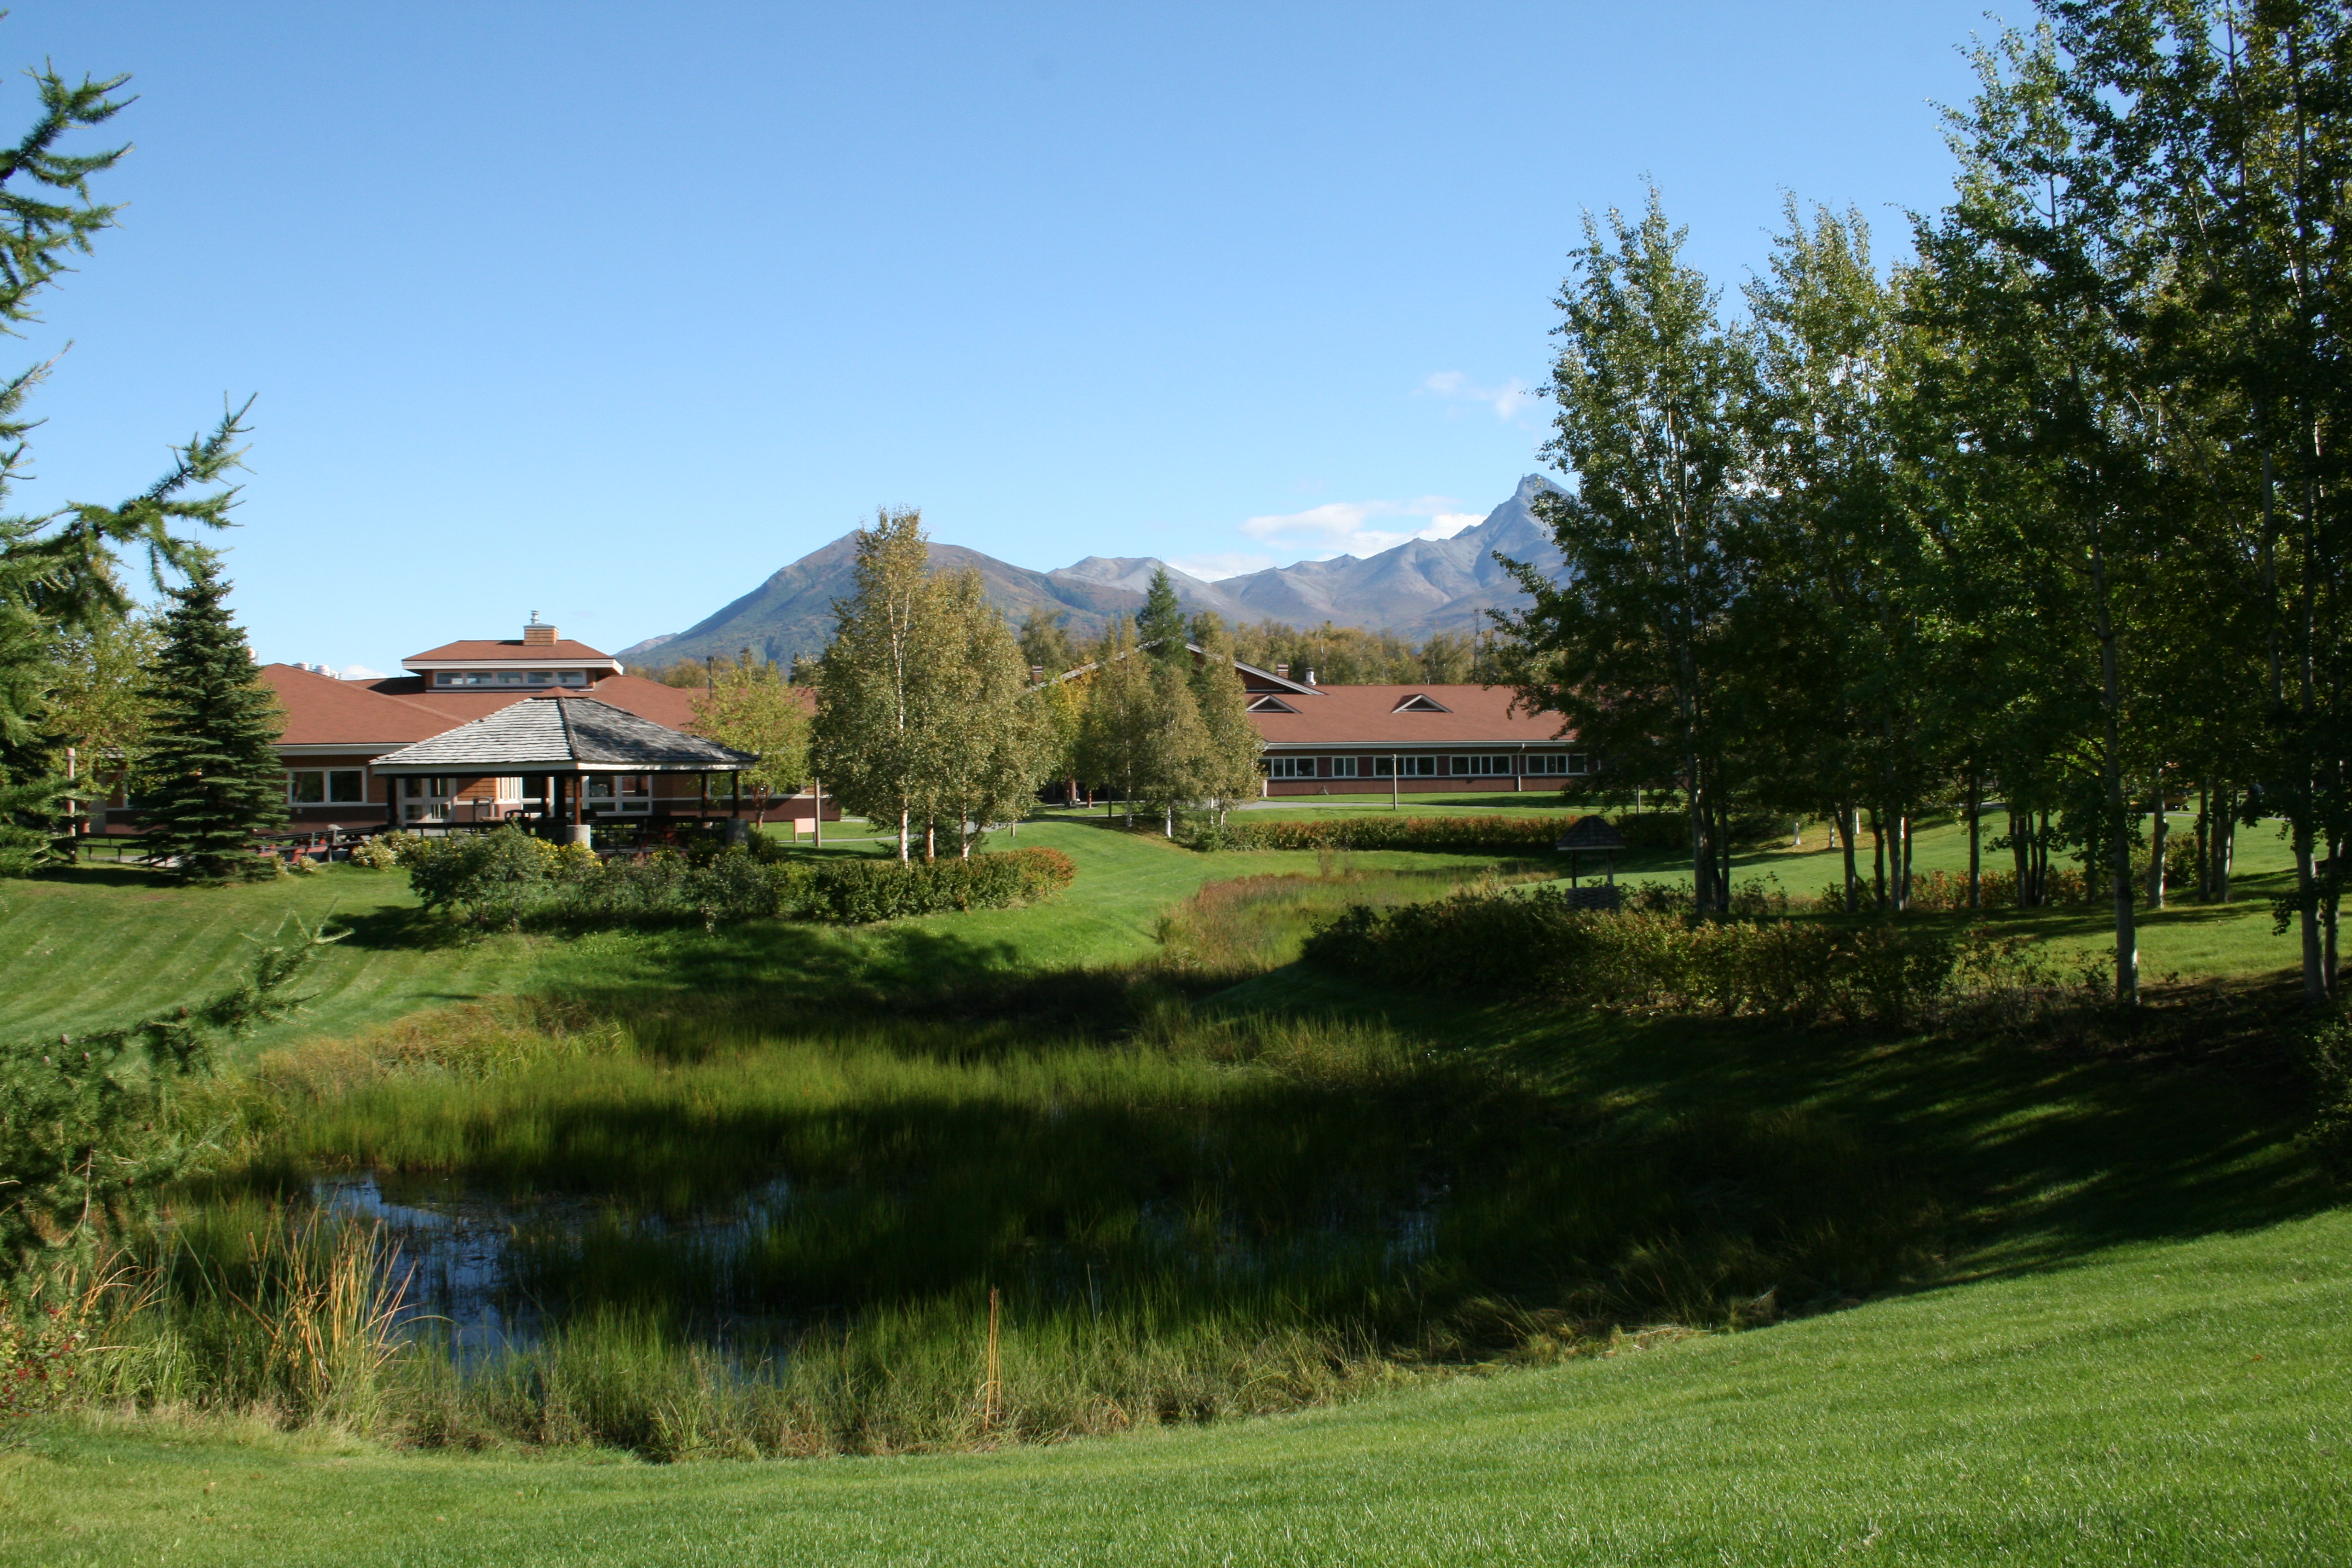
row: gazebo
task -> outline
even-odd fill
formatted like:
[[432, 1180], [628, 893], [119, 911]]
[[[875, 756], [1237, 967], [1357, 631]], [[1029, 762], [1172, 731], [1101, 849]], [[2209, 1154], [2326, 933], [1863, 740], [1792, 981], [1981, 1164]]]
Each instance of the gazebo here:
[[[1570, 901], [1572, 907], [1612, 910], [1621, 908], [1622, 896], [1614, 884], [1614, 855], [1627, 847], [1620, 834], [1603, 816], [1591, 814], [1579, 819], [1555, 842], [1555, 850], [1570, 855]], [[1604, 857], [1605, 885], [1591, 889], [1580, 889], [1578, 884], [1581, 854], [1597, 852]]]
[[[666, 726], [584, 695], [550, 694], [529, 698], [438, 735], [380, 756], [372, 763], [373, 773], [383, 777], [518, 775], [546, 780], [547, 821], [564, 837], [585, 844], [590, 837], [583, 794], [595, 779], [655, 773], [738, 774], [760, 758]], [[397, 791], [386, 791], [394, 826], [399, 826]]]

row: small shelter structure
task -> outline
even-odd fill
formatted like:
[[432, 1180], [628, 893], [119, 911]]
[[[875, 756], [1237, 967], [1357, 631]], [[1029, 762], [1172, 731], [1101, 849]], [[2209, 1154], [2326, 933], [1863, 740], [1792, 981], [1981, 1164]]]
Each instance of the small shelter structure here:
[[415, 792], [417, 781], [467, 775], [520, 775], [525, 794], [547, 801], [545, 819], [558, 837], [586, 843], [591, 816], [627, 787], [643, 790], [653, 773], [739, 774], [759, 757], [668, 727], [584, 695], [551, 693], [521, 700], [486, 716], [373, 759], [373, 773], [385, 779], [395, 826], [400, 794]]
[[[1555, 850], [1570, 855], [1570, 901], [1573, 907], [1613, 910], [1621, 907], [1622, 897], [1614, 883], [1614, 855], [1627, 847], [1615, 827], [1601, 816], [1590, 814], [1579, 819], [1555, 843]], [[1603, 856], [1605, 884], [1593, 889], [1579, 889], [1581, 856], [1590, 852]]]

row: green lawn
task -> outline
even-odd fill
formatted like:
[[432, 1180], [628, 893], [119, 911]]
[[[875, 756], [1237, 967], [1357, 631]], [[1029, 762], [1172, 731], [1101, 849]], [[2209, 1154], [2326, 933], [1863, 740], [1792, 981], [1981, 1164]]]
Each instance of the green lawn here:
[[0, 1563], [445, 1564], [990, 1563], [1962, 1563], [2326, 1564], [2352, 1559], [2352, 1222], [2341, 1212], [2249, 1232], [2116, 1248], [2081, 1262], [1731, 1336], [1705, 1338], [1257, 1422], [967, 1457], [667, 1466], [567, 1455], [530, 1458], [392, 1453], [353, 1443], [194, 1426], [52, 1423], [17, 1432], [0, 1457]]
[[[1722, 1111], [1899, 1165], [1897, 1176], [1942, 1203], [1937, 1284], [1738, 1334], [1655, 1340], [1548, 1370], [1509, 1369], [1295, 1415], [978, 1455], [658, 1466], [591, 1451], [421, 1453], [248, 1423], [56, 1416], [0, 1427], [0, 1563], [2338, 1563], [2352, 1555], [2352, 1218], [2296, 1141], [2296, 1087], [2256, 1037], [2268, 1000], [2182, 1002], [2160, 1037], [1957, 1041], [1696, 1019], [1563, 1016], [1512, 1000], [1401, 994], [1277, 968], [1219, 995], [1216, 1008], [1378, 1024], [1445, 1052], [1477, 1051], [1572, 1132], [1667, 1136]], [[1153, 952], [1161, 915], [1208, 880], [1323, 868], [1314, 854], [1200, 855], [1088, 818], [1058, 814], [1020, 832], [1077, 860], [1079, 881], [1051, 904], [845, 931], [761, 922], [735, 931], [452, 940], [420, 921], [400, 878], [352, 870], [223, 892], [167, 889], [142, 872], [89, 871], [0, 889], [0, 1028], [79, 1029], [166, 1004], [232, 973], [250, 931], [332, 910], [358, 933], [321, 968], [312, 1014], [278, 1032], [341, 1034], [457, 997], [541, 990], [622, 1011], [730, 993], [887, 1006], [971, 978], [1118, 964]], [[2252, 830], [2241, 835], [2242, 904], [2154, 915], [2142, 940], [2151, 978], [2272, 975], [2294, 956], [2262, 901], [2284, 849]], [[1995, 920], [2089, 951], [2102, 941], [2098, 910], [1996, 913]], [[1782, 851], [1743, 858], [1742, 871], [1809, 892], [1833, 874], [1832, 856]], [[1675, 1202], [1747, 1203], [1759, 1176], [1730, 1168]], [[1342, 856], [1355, 868], [1481, 865], [1477, 857]], [[1922, 834], [1920, 867], [1965, 863], [1957, 829]], [[1628, 868], [1634, 878], [1676, 874], [1662, 856]]]
[[[304, 986], [314, 997], [304, 1014], [262, 1031], [248, 1047], [256, 1050], [313, 1033], [345, 1034], [429, 1007], [532, 990], [600, 1002], [761, 984], [805, 992], [840, 983], [864, 988], [930, 984], [982, 971], [1009, 972], [1123, 963], [1150, 951], [1159, 913], [1209, 880], [1270, 872], [1315, 872], [1318, 858], [1300, 852], [1205, 856], [1084, 814], [1054, 815], [993, 844], [1057, 847], [1077, 862], [1080, 879], [1071, 894], [1034, 909], [935, 916], [855, 931], [765, 922], [741, 931], [611, 932], [576, 940], [501, 934], [473, 938], [422, 914], [402, 875], [339, 866], [310, 876], [224, 889], [184, 889], [136, 866], [85, 865], [27, 881], [0, 881], [0, 1037], [68, 1033], [131, 1021], [231, 984], [258, 940], [289, 920], [333, 922], [352, 933], [320, 962]], [[859, 837], [829, 833], [825, 854], [877, 854], [895, 849], [895, 837]], [[1480, 865], [1481, 857], [1356, 856], [1360, 865]]]

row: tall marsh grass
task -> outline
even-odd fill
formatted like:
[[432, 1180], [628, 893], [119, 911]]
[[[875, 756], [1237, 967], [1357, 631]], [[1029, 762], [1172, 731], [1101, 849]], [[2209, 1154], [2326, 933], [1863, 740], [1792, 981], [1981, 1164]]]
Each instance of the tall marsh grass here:
[[[399, 1435], [422, 1443], [604, 1444], [665, 1458], [894, 1452], [1042, 1439], [1291, 1408], [1495, 1358], [1551, 1358], [1626, 1326], [1735, 1326], [1930, 1273], [1944, 1217], [1916, 1172], [1825, 1116], [1780, 1110], [1663, 1115], [1653, 1106], [1567, 1100], [1495, 1054], [1382, 1024], [1199, 1007], [1185, 998], [1291, 961], [1314, 925], [1350, 904], [1405, 909], [1461, 876], [1358, 872], [1336, 851], [1319, 878], [1260, 878], [1205, 889], [1162, 922], [1160, 955], [1137, 971], [989, 980], [965, 994], [819, 1014], [788, 995], [718, 992], [605, 1015], [548, 999], [462, 1005], [360, 1036], [278, 1052], [197, 1107], [222, 1132], [225, 1158], [181, 1194], [110, 1308], [107, 1396]], [[495, 1245], [465, 1266], [499, 1328], [467, 1315], [438, 1238], [338, 1207], [354, 1182], [396, 1212], [488, 1214]], [[1545, 872], [1523, 866], [1487, 875], [1477, 897], [1524, 902]]]

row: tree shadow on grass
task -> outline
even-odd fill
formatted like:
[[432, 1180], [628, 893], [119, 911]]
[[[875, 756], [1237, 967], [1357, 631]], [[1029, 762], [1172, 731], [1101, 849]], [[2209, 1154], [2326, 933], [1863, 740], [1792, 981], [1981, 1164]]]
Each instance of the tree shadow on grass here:
[[2307, 1120], [2307, 1090], [2289, 1062], [2287, 1038], [2303, 1016], [2292, 988], [2271, 983], [2187, 987], [2157, 997], [2136, 1021], [2100, 1012], [2064, 1026], [2027, 1033], [1929, 1034], [1738, 1018], [1642, 1018], [1550, 1009], [1518, 1001], [1464, 1008], [1442, 999], [1379, 993], [1318, 976], [1301, 995], [1324, 1011], [1354, 1013], [1487, 1051], [1537, 1090], [1591, 1113], [1593, 1130], [1664, 1127], [1724, 1112], [1792, 1112], [1832, 1121], [1872, 1146], [1891, 1151], [1935, 1191], [1945, 1211], [1944, 1249], [1953, 1279], [2053, 1266], [2112, 1245], [2263, 1226], [2342, 1203], [2343, 1190], [2298, 1138]]
[[33, 879], [37, 884], [62, 884], [70, 886], [164, 890], [176, 890], [187, 886], [169, 874], [132, 863], [83, 862], [67, 866], [43, 868]]

